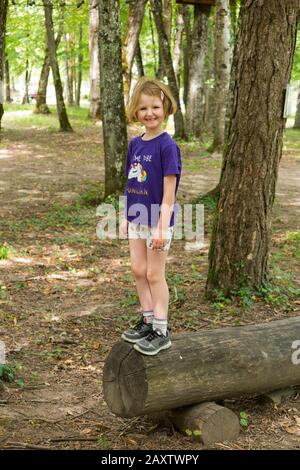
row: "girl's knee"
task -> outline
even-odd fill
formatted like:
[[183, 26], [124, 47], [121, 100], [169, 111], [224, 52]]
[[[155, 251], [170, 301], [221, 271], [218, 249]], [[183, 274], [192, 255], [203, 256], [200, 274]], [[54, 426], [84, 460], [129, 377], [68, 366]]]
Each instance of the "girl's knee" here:
[[131, 263], [131, 268], [133, 273], [136, 278], [146, 278], [147, 276], [147, 269], [146, 265], [144, 266], [140, 264], [135, 263]]
[[153, 284], [161, 282], [165, 282], [165, 277], [163, 273], [157, 270], [149, 269], [147, 269], [147, 273], [146, 274], [149, 284]]

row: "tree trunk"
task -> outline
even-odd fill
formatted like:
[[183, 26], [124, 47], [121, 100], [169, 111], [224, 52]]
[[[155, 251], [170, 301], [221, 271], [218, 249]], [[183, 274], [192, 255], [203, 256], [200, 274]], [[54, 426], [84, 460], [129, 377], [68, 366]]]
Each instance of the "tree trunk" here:
[[36, 107], [34, 112], [38, 114], [50, 114], [50, 111], [46, 103], [46, 98], [48, 81], [49, 77], [50, 67], [50, 61], [49, 57], [48, 48], [45, 48], [45, 53], [39, 81], [38, 88], [36, 103]]
[[[47, 91], [48, 82], [50, 69], [50, 64], [49, 53], [47, 45], [47, 37], [46, 35], [45, 48], [45, 52], [43, 64], [41, 71], [38, 87], [37, 97], [36, 102], [36, 107], [33, 113], [40, 114], [50, 114], [50, 110], [46, 103]], [[64, 25], [65, 11], [65, 6], [61, 3], [60, 10], [61, 14], [60, 15], [59, 31], [55, 40], [55, 46], [56, 50], [57, 50], [61, 40], [63, 32]]]
[[98, 0], [89, 0], [89, 45], [90, 67], [89, 71], [90, 87], [90, 99], [89, 116], [96, 119], [101, 119], [101, 110], [100, 87], [99, 55], [98, 46], [98, 31], [99, 25], [98, 4]]
[[50, 62], [51, 67], [52, 71], [56, 95], [57, 109], [61, 131], [72, 131], [72, 128], [69, 122], [64, 102], [63, 95], [63, 90], [60, 75], [56, 54], [56, 50], [55, 43], [53, 23], [52, 14], [52, 4], [51, 0], [43, 0], [44, 9], [45, 15], [45, 23], [47, 35], [47, 43], [49, 52]]
[[[171, 44], [171, 40], [172, 18], [172, 1], [170, 0], [162, 0], [162, 18], [164, 29], [168, 39], [169, 44]], [[159, 58], [158, 69], [156, 74], [156, 78], [160, 80], [164, 80], [164, 76], [167, 76], [167, 74], [164, 67], [164, 63], [163, 56], [161, 48], [159, 48]]]
[[158, 75], [158, 69], [157, 60], [156, 47], [154, 31], [153, 25], [153, 21], [152, 16], [151, 9], [149, 6], [149, 21], [151, 34], [152, 42], [153, 59], [154, 73], [155, 77], [159, 76]]
[[140, 46], [140, 42], [138, 41], [136, 49], [135, 57], [138, 74], [139, 78], [145, 75], [143, 64], [142, 54]]
[[172, 337], [172, 347], [156, 356], [146, 356], [135, 351], [131, 344], [123, 342], [115, 344], [105, 362], [103, 374], [103, 385], [104, 397], [111, 411], [120, 416], [130, 417], [215, 400], [259, 394], [293, 385], [300, 385], [300, 346], [299, 339], [300, 317], [296, 317], [263, 324], [207, 330], [199, 332], [178, 334]]
[[295, 119], [294, 123], [293, 128], [296, 129], [300, 130], [300, 87], [299, 90], [297, 98], [297, 107], [296, 112]]
[[99, 42], [101, 94], [102, 100], [103, 131], [105, 162], [105, 196], [124, 190], [125, 180], [125, 173], [124, 168], [127, 149], [127, 138], [126, 121], [124, 105], [122, 71], [122, 59], [120, 29], [120, 21], [119, 0], [99, 0]]
[[7, 56], [5, 59], [5, 91], [6, 89], [5, 97], [5, 101], [6, 103], [10, 103], [12, 101], [11, 97], [10, 80], [10, 75], [9, 62]]
[[8, 0], [3, 0], [0, 4], [0, 130], [1, 128], [1, 122], [4, 112], [3, 104], [4, 100], [4, 72], [5, 50], [5, 41], [6, 29], [6, 25], [8, 6]]
[[25, 78], [25, 92], [22, 100], [22, 104], [28, 104], [29, 102], [29, 95], [28, 95], [30, 79], [31, 75], [31, 71], [29, 69], [29, 62], [27, 58], [26, 61]]
[[132, 66], [137, 46], [145, 9], [146, 0], [128, 0], [129, 7], [128, 14], [128, 28], [122, 51], [123, 51], [123, 67], [124, 85], [125, 103], [127, 104], [129, 99], [129, 95], [131, 82], [131, 74]]
[[78, 41], [79, 45], [78, 60], [77, 79], [76, 99], [76, 106], [80, 107], [81, 82], [82, 84], [82, 65], [83, 61], [82, 46], [82, 24], [80, 24], [79, 27]]
[[179, 4], [178, 8], [178, 12], [176, 18], [174, 44], [173, 65], [177, 83], [178, 88], [180, 91], [180, 63], [182, 52], [182, 35], [184, 26], [183, 13], [183, 6]]
[[183, 5], [183, 16], [185, 36], [185, 40], [183, 49], [184, 65], [184, 84], [183, 99], [186, 111], [187, 104], [187, 100], [189, 84], [189, 74], [191, 58], [192, 44], [191, 20], [191, 18], [189, 7], [187, 5]]
[[72, 57], [74, 44], [73, 43], [70, 34], [66, 34], [64, 35], [65, 45], [65, 58], [66, 80], [66, 88], [65, 86], [67, 104], [70, 106], [74, 106], [74, 84], [73, 63], [73, 59]]
[[236, 52], [237, 56], [236, 60], [232, 117], [228, 132], [228, 141], [224, 155], [220, 184], [220, 196], [218, 204], [218, 210], [212, 235], [209, 257], [209, 269], [206, 290], [208, 296], [213, 297], [216, 290], [220, 290], [226, 295], [243, 287], [253, 288], [261, 285], [267, 280], [272, 208], [274, 200], [278, 168], [282, 150], [282, 138], [285, 122], [283, 118], [284, 90], [289, 80], [295, 45], [298, 4], [298, 0], [270, 0], [266, 2], [253, 2], [242, 4], [240, 12], [240, 28]]
[[215, 24], [214, 45], [215, 78], [215, 111], [213, 127], [213, 133], [214, 137], [211, 150], [222, 149], [224, 144], [226, 100], [228, 93], [230, 73], [230, 36], [229, 21], [230, 17], [229, 0], [217, 0], [216, 3]]
[[189, 66], [189, 80], [187, 96], [186, 119], [186, 127], [188, 135], [196, 137], [201, 137], [201, 121], [203, 97], [204, 67], [208, 44], [208, 38], [209, 18], [211, 6], [207, 4], [205, 9], [202, 5], [194, 5], [194, 26], [192, 36], [192, 47], [191, 58]]
[[176, 78], [173, 66], [169, 43], [165, 30], [162, 18], [162, 0], [151, 0], [151, 6], [158, 34], [160, 51], [161, 50], [164, 63], [165, 70], [167, 75], [169, 87], [178, 107], [177, 111], [174, 116], [175, 132], [175, 137], [177, 137], [185, 139], [186, 137], [185, 133], [183, 116], [181, 110], [179, 91], [178, 86], [177, 88]]

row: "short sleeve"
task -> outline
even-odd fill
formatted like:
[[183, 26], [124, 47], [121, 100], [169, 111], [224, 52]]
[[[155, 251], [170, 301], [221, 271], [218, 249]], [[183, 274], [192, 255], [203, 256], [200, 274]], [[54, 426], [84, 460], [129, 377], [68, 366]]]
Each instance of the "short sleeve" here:
[[175, 143], [166, 146], [162, 150], [161, 157], [162, 155], [162, 166], [163, 176], [174, 175], [172, 174], [180, 175], [181, 173], [181, 160], [180, 151], [177, 145]]

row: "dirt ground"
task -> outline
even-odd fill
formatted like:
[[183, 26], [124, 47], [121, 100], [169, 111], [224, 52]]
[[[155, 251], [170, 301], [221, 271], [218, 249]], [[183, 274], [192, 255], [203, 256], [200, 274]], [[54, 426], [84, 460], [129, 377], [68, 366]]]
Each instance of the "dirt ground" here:
[[[99, 240], [96, 235], [96, 208], [76, 209], [75, 201], [92, 183], [103, 179], [103, 170], [101, 130], [97, 124], [68, 135], [43, 129], [14, 127], [10, 120], [3, 132], [0, 148], [0, 197], [1, 219], [0, 246], [6, 243], [10, 250], [10, 258], [0, 260], [0, 339], [6, 343], [7, 362], [15, 366], [17, 381], [3, 384], [0, 394], [0, 449], [44, 448], [54, 449], [204, 449], [203, 445], [187, 436], [180, 435], [169, 422], [152, 417], [125, 419], [114, 416], [107, 407], [102, 394], [102, 371], [105, 358], [137, 311], [134, 283], [131, 275], [127, 241]], [[300, 315], [300, 302], [296, 299], [287, 306], [269, 304], [258, 300], [247, 310], [237, 302], [227, 307], [209, 303], [203, 298], [207, 268], [208, 237], [205, 246], [201, 251], [191, 252], [184, 250], [184, 240], [174, 240], [168, 259], [168, 271], [170, 291], [170, 321], [172, 333], [209, 328], [256, 323]], [[299, 394], [276, 405], [258, 398], [230, 401], [226, 404], [238, 414], [242, 411], [248, 414], [248, 426], [241, 429], [240, 436], [233, 442], [224, 442], [213, 445], [212, 449], [300, 449], [300, 401]], [[274, 213], [274, 247], [279, 246], [286, 230], [299, 231], [300, 199], [300, 156], [285, 151], [281, 164]], [[179, 196], [182, 201], [211, 189], [218, 180], [220, 156], [214, 155], [215, 165], [205, 165], [200, 173], [184, 170]], [[294, 285], [300, 286], [300, 263], [281, 260], [281, 267], [292, 269]], [[186, 153], [187, 161], [196, 157]]]

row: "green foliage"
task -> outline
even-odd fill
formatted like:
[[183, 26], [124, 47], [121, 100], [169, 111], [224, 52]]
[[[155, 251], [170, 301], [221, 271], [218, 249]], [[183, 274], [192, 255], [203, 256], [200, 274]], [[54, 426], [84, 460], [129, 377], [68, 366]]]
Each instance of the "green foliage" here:
[[2, 245], [1, 247], [0, 245], [0, 261], [1, 259], [3, 260], [7, 260], [9, 256], [9, 249], [6, 245]]
[[245, 428], [247, 428], [249, 424], [249, 416], [246, 412], [242, 411], [241, 410], [239, 417], [240, 415], [240, 425]]
[[217, 206], [217, 199], [213, 198], [210, 196], [201, 196], [197, 199], [197, 203], [200, 203], [204, 205], [205, 209], [205, 210], [214, 211], [216, 211], [215, 210]]
[[90, 206], [98, 206], [103, 200], [103, 194], [104, 188], [102, 183], [96, 182], [91, 182], [88, 187], [78, 198], [78, 202], [80, 205], [89, 207]]
[[290, 305], [291, 301], [299, 297], [300, 295], [300, 289], [285, 284], [281, 285], [279, 284], [277, 285], [273, 282], [266, 282], [265, 284], [257, 288], [256, 295], [262, 297], [267, 304], [274, 306], [278, 306], [282, 308], [287, 311], [291, 310], [292, 306]]
[[171, 304], [181, 305], [184, 303], [186, 295], [185, 294], [185, 290], [183, 286], [182, 288], [183, 279], [182, 275], [177, 273], [171, 273], [173, 274], [168, 274], [167, 279], [168, 284], [171, 296], [170, 303]]
[[138, 303], [138, 298], [135, 292], [133, 291], [127, 291], [126, 294], [126, 298], [121, 301], [120, 304], [121, 307], [127, 307], [135, 305], [139, 304]]
[[291, 80], [293, 81], [300, 80], [300, 27], [298, 24], [297, 38], [294, 56], [292, 70], [292, 75]]
[[199, 429], [193, 430], [187, 429], [186, 428], [185, 433], [188, 437], [193, 437], [199, 439], [201, 437], [202, 433]]
[[11, 382], [15, 379], [15, 373], [14, 369], [10, 366], [6, 364], [0, 364], [0, 381]]
[[[26, 61], [28, 61], [28, 70], [40, 70], [44, 59], [45, 51], [45, 43], [46, 33], [45, 28], [44, 9], [41, 2], [36, 2], [35, 5], [29, 6], [27, 0], [18, 0], [15, 5], [10, 2], [7, 24], [6, 47], [7, 54], [10, 65], [11, 75], [19, 76], [26, 70]], [[76, 2], [66, 2], [66, 7], [62, 9], [58, 0], [53, 1], [53, 20], [55, 37], [57, 35], [60, 24], [63, 20], [64, 26], [64, 31], [67, 42], [61, 40], [57, 53], [58, 59], [62, 66], [65, 59], [66, 52], [71, 61], [76, 64], [79, 51], [79, 24], [83, 25], [82, 33], [83, 53], [83, 75], [87, 78], [89, 69], [88, 34], [88, 28], [84, 26], [88, 25], [88, 2], [85, 2], [80, 9], [76, 8]]]

